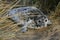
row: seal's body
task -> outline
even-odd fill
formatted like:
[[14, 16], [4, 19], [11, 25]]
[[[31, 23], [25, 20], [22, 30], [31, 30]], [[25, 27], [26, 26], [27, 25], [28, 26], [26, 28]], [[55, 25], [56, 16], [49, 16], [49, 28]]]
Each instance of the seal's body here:
[[[35, 7], [19, 7], [21, 8], [16, 8], [12, 9], [8, 12], [8, 16], [10, 16], [12, 20], [16, 21], [14, 22], [21, 24], [19, 25], [23, 25], [22, 28], [21, 32], [22, 30], [22, 32], [26, 32], [27, 28], [34, 28], [37, 27], [35, 28], [42, 27], [47, 27], [48, 24], [51, 24], [50, 20], [48, 20], [47, 16], [43, 14], [43, 12]], [[33, 26], [34, 26], [35, 27], [33, 27]]]

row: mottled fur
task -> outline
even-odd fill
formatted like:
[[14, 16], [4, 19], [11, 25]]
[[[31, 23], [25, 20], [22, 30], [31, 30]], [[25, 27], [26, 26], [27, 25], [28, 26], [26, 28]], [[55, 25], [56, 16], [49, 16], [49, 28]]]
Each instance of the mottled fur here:
[[27, 28], [34, 28], [37, 27], [35, 28], [40, 27], [44, 27], [42, 26], [47, 27], [47, 24], [50, 24], [50, 22], [47, 17], [47, 16], [43, 14], [44, 13], [40, 11], [42, 10], [40, 10], [35, 7], [19, 7], [21, 8], [16, 8], [12, 9], [8, 12], [8, 16], [10, 16], [12, 20], [16, 21], [15, 22], [23, 25], [21, 30], [22, 32], [26, 32]]

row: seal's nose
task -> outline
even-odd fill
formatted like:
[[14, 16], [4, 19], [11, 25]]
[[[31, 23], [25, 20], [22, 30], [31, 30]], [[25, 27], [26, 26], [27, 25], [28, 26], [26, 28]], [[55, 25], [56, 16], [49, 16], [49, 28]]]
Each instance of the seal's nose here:
[[47, 24], [47, 26], [49, 26], [53, 23], [49, 20]]
[[48, 19], [48, 24], [52, 24], [53, 23], [49, 20]]

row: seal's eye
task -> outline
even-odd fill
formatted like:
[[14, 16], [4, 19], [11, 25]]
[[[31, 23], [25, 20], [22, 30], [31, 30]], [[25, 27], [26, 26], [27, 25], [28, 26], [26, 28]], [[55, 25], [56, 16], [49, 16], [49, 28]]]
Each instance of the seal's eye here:
[[40, 20], [37, 22], [42, 22]]
[[47, 22], [47, 20], [44, 21]]

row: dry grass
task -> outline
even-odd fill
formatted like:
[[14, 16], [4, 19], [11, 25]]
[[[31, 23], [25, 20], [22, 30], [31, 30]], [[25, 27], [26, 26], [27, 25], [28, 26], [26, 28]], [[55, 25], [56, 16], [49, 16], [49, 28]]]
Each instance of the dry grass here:
[[[24, 33], [21, 33], [20, 31], [20, 27], [17, 27], [18, 24], [15, 24], [11, 21], [7, 19], [9, 17], [5, 15], [7, 11], [11, 9], [16, 6], [19, 2], [20, 0], [19, 1], [15, 0], [14, 2], [10, 4], [6, 4], [6, 2], [1, 1], [0, 4], [0, 40], [25, 40], [23, 39], [28, 40], [38, 40], [36, 39], [41, 40], [39, 39], [44, 40], [48, 40], [51, 36], [52, 35], [57, 32], [59, 32], [60, 34], [59, 30], [60, 32], [60, 20], [59, 22], [60, 18], [59, 19], [60, 15], [60, 5], [59, 7], [60, 3], [58, 5], [55, 11], [56, 12], [50, 12], [52, 13], [49, 17], [52, 21], [53, 23], [54, 24], [49, 27], [44, 28], [36, 30], [32, 29], [29, 29], [28, 32]], [[16, 2], [16, 3], [15, 4], [15, 2]], [[55, 13], [55, 14], [54, 15], [54, 13]], [[56, 17], [57, 17], [57, 18], [56, 19]], [[57, 31], [56, 32], [56, 30], [57, 30]], [[47, 36], [47, 37], [46, 38], [46, 36]]]

